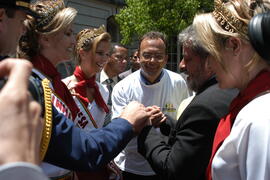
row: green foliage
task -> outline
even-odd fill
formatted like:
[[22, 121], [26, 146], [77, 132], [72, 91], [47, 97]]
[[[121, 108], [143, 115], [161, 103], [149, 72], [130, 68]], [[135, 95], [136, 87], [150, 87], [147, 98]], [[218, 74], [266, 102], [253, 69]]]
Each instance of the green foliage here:
[[132, 37], [136, 36], [140, 36], [149, 31], [156, 30], [164, 33], [170, 36], [178, 34], [182, 29], [191, 24], [193, 18], [196, 13], [200, 11], [207, 11], [211, 10], [213, 2], [212, 0], [126, 0], [126, 6], [120, 10], [120, 13], [116, 15], [116, 20], [120, 26], [120, 31], [123, 38], [121, 43], [126, 44], [131, 43]]

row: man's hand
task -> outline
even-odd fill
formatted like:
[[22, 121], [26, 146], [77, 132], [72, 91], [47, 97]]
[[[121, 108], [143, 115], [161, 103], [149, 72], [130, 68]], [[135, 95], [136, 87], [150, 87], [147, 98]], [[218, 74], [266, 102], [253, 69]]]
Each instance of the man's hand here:
[[159, 127], [159, 126], [162, 122], [166, 121], [166, 116], [161, 112], [160, 107], [156, 106], [150, 106], [146, 108], [147, 111], [151, 113], [151, 115], [149, 119], [149, 123], [153, 126], [155, 127]]
[[27, 89], [28, 87], [28, 81], [32, 66], [30, 62], [24, 60], [12, 59], [8, 59], [0, 62], [0, 77], [8, 77], [8, 80], [5, 85], [0, 92], [0, 120], [1, 124], [0, 129], [0, 164], [11, 162], [23, 161], [38, 164], [40, 160], [39, 159], [39, 152], [42, 129], [42, 121], [40, 117], [41, 109], [39, 104], [31, 100], [31, 96]]
[[138, 102], [134, 101], [132, 101], [124, 108], [120, 116], [120, 117], [125, 119], [129, 121], [133, 127], [134, 131], [134, 132], [138, 134], [147, 123], [148, 122], [151, 115], [151, 112], [147, 112], [145, 106], [142, 104]]

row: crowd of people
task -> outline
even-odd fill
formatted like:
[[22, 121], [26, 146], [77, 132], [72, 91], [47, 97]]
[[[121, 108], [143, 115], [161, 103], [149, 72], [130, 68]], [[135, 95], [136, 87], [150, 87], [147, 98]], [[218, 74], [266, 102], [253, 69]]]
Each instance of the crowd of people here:
[[[75, 36], [72, 28], [77, 12], [75, 8], [65, 7], [64, 0], [39, 0], [33, 3], [28, 0], [0, 0], [0, 80], [3, 87], [0, 92], [0, 116], [1, 120], [0, 133], [0, 179], [59, 180], [131, 180], [135, 179], [148, 180], [172, 180], [176, 179], [199, 180], [270, 180], [270, 157], [269, 153], [270, 131], [269, 95], [270, 89], [270, 1], [236, 0], [215, 0], [213, 12], [196, 14], [193, 23], [177, 35], [183, 57], [178, 68], [185, 74], [186, 78], [165, 68], [168, 59], [166, 34], [154, 31], [145, 33], [140, 39], [137, 49], [128, 57], [128, 48], [120, 44], [111, 43], [111, 37], [104, 27], [84, 29]], [[56, 68], [56, 64], [72, 59], [77, 63], [73, 75], [63, 79]], [[37, 103], [34, 92], [29, 90], [29, 77], [42, 97]], [[129, 60], [131, 69], [126, 70]]]

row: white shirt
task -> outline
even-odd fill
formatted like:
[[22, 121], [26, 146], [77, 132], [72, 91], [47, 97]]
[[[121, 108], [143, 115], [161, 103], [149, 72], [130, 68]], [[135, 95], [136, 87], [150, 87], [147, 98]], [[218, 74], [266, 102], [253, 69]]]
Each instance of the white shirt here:
[[[119, 82], [114, 88], [112, 94], [112, 119], [119, 116], [125, 106], [130, 102], [134, 100], [138, 101], [147, 106], [157, 105], [157, 106], [161, 107], [163, 113], [175, 118], [178, 107], [182, 100], [188, 97], [188, 91], [187, 86], [184, 80], [180, 75], [170, 71], [165, 70], [163, 75], [159, 82], [151, 85], [147, 85], [141, 80], [140, 69]], [[143, 175], [147, 176], [156, 174], [154, 172], [146, 160], [137, 151], [137, 138], [133, 138], [128, 144], [124, 150], [115, 158], [115, 162], [121, 170], [135, 174]]]
[[183, 100], [179, 106], [178, 110], [177, 111], [176, 120], [178, 120], [183, 112], [193, 99], [195, 96], [196, 95], [193, 95]]
[[[104, 85], [108, 85], [107, 84], [106, 80], [109, 79], [108, 75], [106, 73], [104, 70], [104, 68], [100, 73], [100, 83]], [[118, 76], [113, 76], [115, 77], [109, 78], [112, 79], [113, 81], [111, 84], [112, 88], [117, 84], [119, 80]]]
[[225, 140], [222, 145], [218, 150], [213, 160], [212, 165], [212, 174], [213, 180], [270, 180], [270, 94], [265, 94], [253, 100], [242, 109], [237, 116], [234, 123], [230, 134]]

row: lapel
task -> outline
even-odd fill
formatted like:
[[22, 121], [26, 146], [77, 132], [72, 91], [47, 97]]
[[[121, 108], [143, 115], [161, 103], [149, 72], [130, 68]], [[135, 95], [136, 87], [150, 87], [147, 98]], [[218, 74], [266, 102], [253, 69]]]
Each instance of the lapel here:
[[185, 115], [185, 111], [188, 110], [189, 106], [192, 106], [194, 104], [194, 100], [196, 100], [196, 97], [206, 90], [210, 87], [218, 83], [217, 82], [217, 81], [215, 77], [211, 77], [210, 79], [205, 82], [196, 94], [195, 96], [183, 112], [181, 116], [179, 118], [177, 123], [175, 127], [175, 129], [178, 129], [183, 125], [181, 124], [185, 122], [181, 119], [181, 117], [184, 113]]

